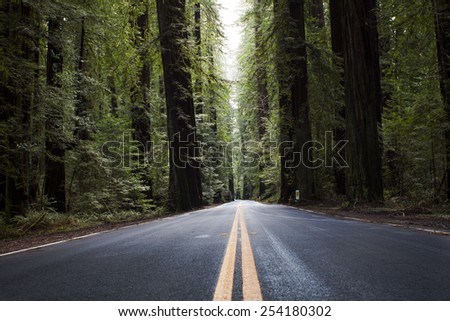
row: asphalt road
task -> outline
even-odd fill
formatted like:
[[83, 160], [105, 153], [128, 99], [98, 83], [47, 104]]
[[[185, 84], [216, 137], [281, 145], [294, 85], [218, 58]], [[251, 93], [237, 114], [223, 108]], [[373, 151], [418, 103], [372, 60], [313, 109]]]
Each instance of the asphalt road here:
[[440, 236], [383, 225], [338, 219], [308, 213], [284, 206], [275, 206], [246, 201], [238, 201], [211, 209], [199, 211], [38, 249], [0, 257], [0, 300], [129, 300], [155, 301], [174, 300], [211, 300], [226, 296], [228, 291], [233, 300], [251, 299], [280, 300], [450, 300], [450, 236]]

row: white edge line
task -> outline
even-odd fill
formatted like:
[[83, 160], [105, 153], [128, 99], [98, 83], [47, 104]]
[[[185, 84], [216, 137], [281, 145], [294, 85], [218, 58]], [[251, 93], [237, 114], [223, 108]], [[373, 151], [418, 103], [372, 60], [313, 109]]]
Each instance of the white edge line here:
[[362, 222], [369, 223], [374, 223], [368, 220], [358, 218], [346, 216], [345, 218], [344, 216], [345, 219], [350, 220]]
[[282, 204], [281, 206], [307, 212], [310, 213], [320, 215], [326, 215], [324, 216], [339, 218], [349, 220], [373, 224], [379, 224], [394, 227], [406, 229], [416, 231], [424, 232], [435, 235], [444, 236], [450, 236], [450, 232], [443, 231], [423, 228], [417, 228], [409, 227], [405, 225], [391, 223], [373, 222], [369, 220], [361, 219], [352, 217], [338, 216], [332, 216], [328, 214], [322, 212], [309, 210], [297, 207]]
[[42, 245], [34, 247], [24, 249], [6, 253], [2, 254], [0, 254], [0, 257], [3, 257], [21, 253], [34, 250], [52, 246], [68, 242], [71, 240], [63, 240], [61, 241], [55, 242]]
[[0, 254], [0, 257], [3, 257], [21, 253], [30, 251], [44, 248], [60, 244], [67, 243], [71, 241], [79, 240], [84, 239], [109, 232], [113, 231], [115, 230], [106, 230], [108, 231], [104, 231], [90, 234], [72, 238], [55, 242], [50, 243], [36, 246], [34, 247], [23, 249], [11, 252]]
[[153, 220], [153, 221], [134, 224], [118, 228], [114, 228], [112, 229], [90, 234], [85, 235], [68, 239], [50, 243], [28, 248], [10, 252], [6, 253], [0, 254], [0, 257], [3, 257], [35, 250], [44, 248], [73, 241], [78, 240], [89, 238], [98, 235], [103, 234], [114, 231], [126, 229], [152, 223], [159, 222], [166, 220], [171, 220], [183, 217], [190, 216], [190, 215], [200, 213], [204, 211], [211, 210], [211, 209], [204, 209], [177, 215], [159, 219]]

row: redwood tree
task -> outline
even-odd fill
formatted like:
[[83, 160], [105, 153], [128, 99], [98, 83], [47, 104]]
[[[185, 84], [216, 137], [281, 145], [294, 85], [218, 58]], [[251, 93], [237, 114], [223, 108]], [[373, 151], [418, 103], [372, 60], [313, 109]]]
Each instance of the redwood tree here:
[[[336, 58], [334, 64], [337, 68], [341, 69], [341, 62], [343, 58], [343, 0], [330, 0], [329, 5], [331, 32], [331, 40], [333, 52]], [[345, 169], [334, 164], [335, 190], [338, 195], [346, 195], [346, 176]], [[337, 142], [345, 140], [345, 126], [342, 124], [345, 120], [345, 107], [341, 108], [337, 105], [336, 121], [337, 125], [334, 131], [334, 137]], [[341, 74], [341, 84], [344, 89], [345, 84], [344, 79], [344, 74]]]
[[293, 159], [293, 152], [291, 144], [294, 140], [294, 124], [290, 101], [290, 83], [288, 78], [291, 70], [286, 62], [289, 58], [288, 53], [288, 46], [285, 40], [288, 35], [288, 29], [285, 24], [286, 22], [285, 18], [287, 11], [286, 1], [282, 0], [274, 0], [274, 28], [276, 31], [276, 44], [277, 58], [276, 62], [278, 89], [279, 121], [280, 159], [280, 192], [279, 203], [288, 203], [294, 191], [296, 183], [296, 178], [293, 169], [288, 167], [288, 160]]
[[310, 122], [308, 98], [308, 80], [307, 51], [305, 38], [305, 18], [304, 1], [291, 1], [289, 3], [289, 11], [291, 19], [295, 22], [294, 37], [298, 43], [292, 48], [293, 58], [293, 82], [291, 85], [291, 109], [294, 121], [295, 144], [294, 151], [301, 154], [301, 164], [296, 169], [297, 182], [296, 187], [299, 191], [302, 199], [308, 199], [314, 196], [315, 190], [313, 172], [311, 160], [312, 144], [311, 124]]
[[[278, 71], [280, 120], [280, 139], [282, 143], [280, 147], [281, 163], [281, 185], [280, 202], [288, 202], [296, 188], [300, 191], [301, 198], [307, 199], [312, 197], [315, 191], [312, 164], [311, 163], [312, 139], [308, 100], [308, 83], [307, 54], [305, 36], [305, 20], [304, 1], [288, 1], [274, 0], [275, 26], [278, 31], [278, 50], [279, 54], [277, 67]], [[288, 147], [285, 142], [293, 142], [293, 148]], [[289, 23], [286, 24], [285, 14], [289, 15]]]
[[343, 7], [344, 18], [343, 25], [343, 48], [345, 79], [346, 105], [346, 128], [349, 141], [347, 155], [350, 167], [348, 171], [348, 196], [354, 200], [363, 200], [376, 201], [383, 200], [382, 157], [382, 148], [380, 143], [379, 126], [381, 126], [381, 95], [377, 24], [376, 13], [376, 0], [343, 0]]
[[[440, 74], [441, 92], [444, 102], [444, 106], [448, 123], [450, 124], [450, 0], [434, 0], [435, 14], [436, 37], [437, 43], [438, 55]], [[450, 129], [448, 125], [445, 131], [446, 155], [446, 164], [447, 186], [447, 198], [450, 199]]]
[[188, 53], [187, 46], [189, 35], [185, 15], [186, 0], [157, 0], [157, 6], [163, 66], [167, 116], [168, 137], [171, 145], [170, 152], [169, 204], [175, 209], [179, 211], [191, 209], [202, 205], [202, 194], [200, 170], [197, 158], [197, 145], [195, 137], [195, 130], [196, 126], [190, 69], [191, 65]]

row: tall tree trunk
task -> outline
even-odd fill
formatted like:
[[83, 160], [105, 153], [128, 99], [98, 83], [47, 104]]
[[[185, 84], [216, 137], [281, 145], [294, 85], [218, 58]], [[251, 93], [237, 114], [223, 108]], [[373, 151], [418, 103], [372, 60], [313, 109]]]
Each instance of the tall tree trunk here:
[[[342, 68], [343, 54], [343, 0], [330, 0], [329, 6], [331, 29], [331, 34], [332, 50], [337, 58], [334, 63], [335, 67], [340, 69]], [[336, 108], [336, 120], [337, 126], [334, 130], [334, 137], [337, 142], [345, 140], [345, 125], [344, 125], [346, 116], [345, 113], [345, 107], [337, 106]], [[335, 180], [335, 190], [338, 195], [346, 195], [346, 175], [345, 168], [339, 167], [339, 164], [335, 164], [333, 169]], [[341, 73], [341, 84], [343, 89], [345, 86], [345, 77], [343, 73]]]
[[[311, 198], [315, 192], [313, 171], [311, 161], [312, 143], [311, 126], [309, 118], [307, 56], [305, 37], [305, 24], [304, 1], [282, 0], [274, 0], [275, 22], [276, 29], [279, 30], [277, 43], [278, 51], [277, 67], [279, 88], [280, 130], [281, 186], [279, 202], [285, 203], [291, 199], [295, 190], [300, 190], [301, 198], [306, 199]], [[285, 19], [287, 14], [291, 18], [287, 25]]]
[[294, 119], [295, 145], [295, 152], [301, 153], [302, 162], [296, 169], [297, 182], [296, 186], [300, 193], [302, 199], [308, 199], [314, 196], [315, 192], [314, 178], [311, 160], [313, 155], [309, 155], [313, 147], [309, 112], [308, 95], [308, 82], [307, 53], [305, 39], [305, 26], [304, 1], [289, 1], [289, 7], [290, 17], [295, 21], [296, 29], [294, 34], [296, 41], [300, 43], [293, 50], [295, 59], [292, 65], [294, 72], [294, 81], [291, 88], [291, 102], [292, 114]]
[[[1, 172], [0, 173], [0, 211], [5, 212], [5, 205], [6, 187], [7, 177], [4, 173], [3, 171]], [[1, 114], [0, 112], [0, 116], [2, 116]]]
[[287, 12], [286, 4], [285, 0], [274, 0], [274, 22], [277, 40], [277, 56], [276, 63], [278, 87], [279, 115], [280, 147], [279, 146], [280, 160], [280, 192], [279, 203], [287, 203], [293, 194], [296, 184], [296, 177], [293, 169], [289, 167], [289, 160], [293, 160], [293, 153], [292, 142], [294, 142], [294, 121], [291, 108], [290, 97], [290, 84], [288, 80], [290, 69], [287, 62], [288, 56], [285, 40], [288, 36], [285, 25], [285, 16]]
[[[266, 122], [269, 115], [269, 96], [267, 86], [267, 72], [265, 64], [265, 56], [262, 31], [261, 32], [262, 16], [262, 11], [263, 9], [261, 0], [255, 0], [255, 45], [256, 69], [257, 95], [257, 103], [258, 111], [257, 115], [258, 131], [259, 140], [262, 142], [267, 132], [267, 127]], [[265, 169], [264, 160], [260, 159], [259, 172], [260, 176], [259, 181], [259, 196], [260, 198], [264, 196], [266, 191], [266, 186], [262, 177], [261, 177]], [[263, 150], [266, 150], [265, 145]]]
[[185, 17], [185, 0], [157, 0], [157, 6], [164, 75], [169, 140], [171, 144], [170, 153], [170, 171], [169, 194], [170, 206], [179, 211], [188, 210], [202, 205], [202, 191], [199, 164], [196, 158], [197, 146], [195, 135], [196, 127], [191, 76], [189, 70], [191, 66], [186, 48], [189, 37]]
[[[7, 171], [6, 166], [7, 152], [6, 147], [1, 144], [0, 147], [1, 162], [3, 165], [0, 169], [0, 212], [5, 212], [5, 205], [6, 188], [7, 178], [6, 173]], [[6, 107], [8, 103], [7, 99], [8, 92], [3, 82], [0, 82], [0, 105], [3, 108], [0, 108], [0, 121], [6, 121], [10, 117]], [[0, 2], [0, 15], [8, 15], [9, 5], [9, 0]], [[8, 39], [9, 33], [9, 29], [7, 26], [3, 26], [3, 28], [0, 28], [0, 36], [4, 39]]]
[[344, 23], [343, 27], [344, 41], [343, 51], [344, 55], [345, 84], [346, 94], [346, 122], [347, 136], [350, 141], [348, 146], [347, 155], [350, 167], [348, 174], [348, 195], [350, 199], [359, 200], [379, 201], [383, 199], [382, 162], [382, 151], [378, 128], [381, 124], [381, 95], [377, 21], [375, 13], [376, 7], [376, 0], [344, 0]]
[[137, 0], [139, 4], [141, 1], [145, 6], [145, 10], [137, 19], [137, 25], [140, 36], [140, 40], [136, 40], [135, 44], [140, 52], [141, 68], [139, 82], [132, 95], [132, 108], [131, 113], [132, 117], [133, 139], [139, 143], [140, 156], [138, 162], [139, 171], [142, 177], [141, 179], [143, 184], [147, 189], [146, 196], [147, 200], [152, 200], [153, 196], [152, 187], [152, 181], [150, 175], [149, 169], [146, 165], [149, 159], [147, 150], [150, 145], [151, 139], [151, 124], [150, 115], [151, 109], [149, 97], [150, 83], [150, 66], [148, 52], [145, 42], [147, 38], [149, 23], [149, 13], [147, 0]]
[[[440, 73], [441, 92], [444, 102], [444, 106], [447, 118], [447, 123], [450, 123], [450, 0], [434, 0], [435, 14], [436, 37], [437, 43], [438, 57]], [[445, 131], [446, 159], [447, 189], [447, 198], [450, 199], [450, 129], [448, 126]]]
[[[66, 212], [65, 168], [65, 151], [62, 128], [64, 127], [64, 112], [61, 105], [57, 102], [49, 106], [50, 110], [47, 110], [45, 126], [46, 134], [46, 143], [45, 174], [46, 178], [45, 183], [45, 193], [51, 202], [53, 207], [59, 212]], [[59, 93], [61, 87], [60, 78], [63, 69], [63, 61], [61, 41], [62, 18], [50, 18], [48, 24], [48, 33], [47, 70], [47, 85], [55, 91], [55, 94]]]

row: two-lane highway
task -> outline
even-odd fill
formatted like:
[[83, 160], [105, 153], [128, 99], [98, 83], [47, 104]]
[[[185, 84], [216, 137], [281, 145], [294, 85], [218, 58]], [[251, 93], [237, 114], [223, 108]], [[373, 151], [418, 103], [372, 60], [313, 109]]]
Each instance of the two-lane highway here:
[[337, 219], [305, 212], [284, 206], [268, 205], [247, 201], [238, 201], [210, 209], [186, 214], [26, 252], [0, 256], [0, 300], [211, 300], [215, 299], [286, 300], [450, 300], [450, 236], [440, 236], [383, 225]]

